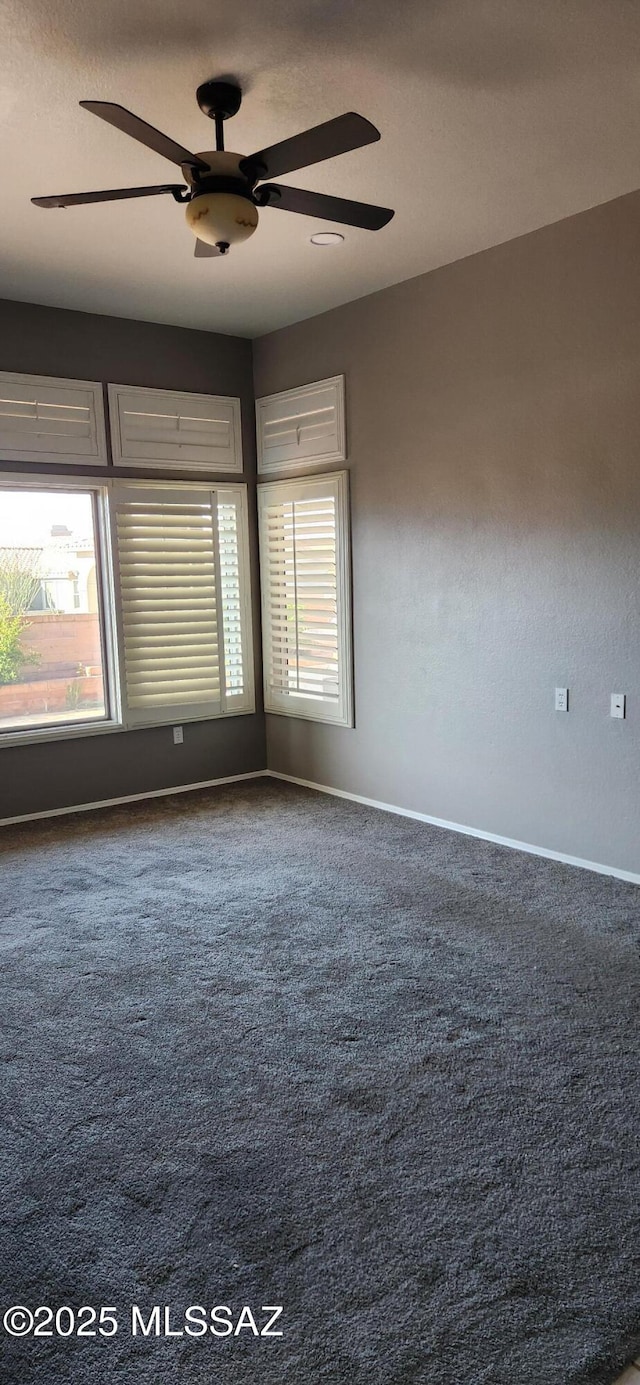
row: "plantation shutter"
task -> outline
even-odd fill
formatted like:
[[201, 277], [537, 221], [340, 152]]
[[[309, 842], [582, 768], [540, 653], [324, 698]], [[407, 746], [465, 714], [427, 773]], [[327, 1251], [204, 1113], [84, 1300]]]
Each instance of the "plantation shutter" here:
[[110, 384], [108, 388], [113, 456], [115, 465], [194, 470], [210, 472], [242, 472], [240, 401], [236, 398], [204, 395]]
[[259, 488], [260, 551], [263, 619], [265, 707], [269, 711], [352, 726], [352, 677], [347, 473], [341, 472], [327, 476], [265, 484]]
[[99, 383], [29, 375], [0, 371], [0, 460], [82, 465], [107, 465], [107, 458], [102, 389]]
[[[115, 489], [115, 520], [124, 695], [127, 724], [138, 725], [208, 718], [232, 710], [249, 710], [253, 701], [249, 676], [244, 583], [239, 557], [243, 536], [239, 522], [242, 513], [233, 497], [227, 501], [223, 560], [218, 534], [219, 517], [217, 492], [196, 487], [175, 488], [149, 487], [132, 484]], [[225, 622], [228, 635], [233, 687], [228, 684], [225, 654]]]
[[257, 456], [257, 472], [272, 477], [316, 467], [320, 463], [346, 460], [344, 375], [330, 378], [256, 400]]

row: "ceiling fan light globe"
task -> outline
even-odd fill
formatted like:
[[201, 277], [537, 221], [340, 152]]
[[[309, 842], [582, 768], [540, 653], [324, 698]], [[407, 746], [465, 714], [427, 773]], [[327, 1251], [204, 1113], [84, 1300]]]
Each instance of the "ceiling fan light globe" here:
[[197, 239], [214, 246], [222, 242], [231, 245], [246, 241], [254, 232], [258, 224], [258, 210], [248, 199], [234, 193], [221, 192], [199, 193], [186, 206], [185, 212], [187, 223]]

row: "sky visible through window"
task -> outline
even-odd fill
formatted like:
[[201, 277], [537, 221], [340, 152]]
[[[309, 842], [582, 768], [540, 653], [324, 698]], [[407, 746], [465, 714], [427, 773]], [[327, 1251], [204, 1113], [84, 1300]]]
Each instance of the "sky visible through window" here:
[[52, 525], [64, 525], [74, 534], [85, 537], [92, 532], [92, 511], [90, 495], [55, 491], [0, 491], [0, 546], [15, 546], [38, 547], [44, 546], [50, 537]]

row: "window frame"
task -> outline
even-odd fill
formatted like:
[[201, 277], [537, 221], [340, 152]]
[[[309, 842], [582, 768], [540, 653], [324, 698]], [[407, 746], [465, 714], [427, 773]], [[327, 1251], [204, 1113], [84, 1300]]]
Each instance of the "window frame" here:
[[[312, 476], [290, 477], [258, 483], [258, 516], [263, 643], [263, 684], [265, 713], [297, 718], [350, 729], [354, 727], [353, 624], [351, 568], [351, 539], [348, 470], [337, 470]], [[270, 586], [268, 574], [268, 546], [265, 534], [265, 516], [269, 494], [280, 494], [283, 500], [300, 498], [319, 486], [330, 487], [335, 503], [336, 541], [336, 591], [340, 694], [333, 714], [329, 702], [299, 693], [288, 693], [270, 686], [268, 679], [271, 655]]]
[[[254, 714], [256, 709], [248, 492], [247, 483], [230, 479], [218, 482], [154, 480], [140, 478], [90, 477], [55, 474], [14, 472], [0, 469], [0, 498], [3, 490], [91, 492], [93, 499], [97, 583], [100, 596], [99, 607], [106, 711], [104, 717], [70, 723], [51, 723], [20, 729], [0, 729], [0, 749], [49, 741], [56, 741], [199, 721]], [[120, 596], [117, 572], [117, 545], [113, 491], [124, 486], [147, 489], [209, 491], [213, 494], [233, 492], [239, 503], [238, 563], [240, 580], [243, 659], [246, 670], [245, 690], [239, 698], [231, 696], [229, 705], [210, 716], [179, 714], [168, 707], [165, 719], [144, 722], [127, 717]]]

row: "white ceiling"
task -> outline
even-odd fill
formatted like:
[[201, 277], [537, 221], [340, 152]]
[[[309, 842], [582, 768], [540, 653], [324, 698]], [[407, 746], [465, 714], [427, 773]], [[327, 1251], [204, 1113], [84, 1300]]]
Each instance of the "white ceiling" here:
[[[637, 0], [316, 0], [81, 0], [5, 0], [0, 35], [0, 176], [3, 188], [1, 296], [66, 307], [253, 336], [441, 265], [637, 188], [640, 183], [640, 7]], [[228, 148], [247, 153], [353, 108], [381, 129], [381, 142], [282, 179], [288, 183], [396, 207], [396, 218], [380, 233], [347, 229], [342, 247], [313, 248], [308, 237], [329, 224], [266, 208], [255, 236], [224, 259], [196, 260], [182, 209], [168, 197], [44, 212], [30, 205], [30, 196], [176, 180], [180, 170], [77, 107], [82, 97], [120, 102], [196, 152], [213, 146], [213, 126], [196, 108], [195, 88], [209, 77], [236, 74], [246, 93], [240, 113], [226, 128]]]

